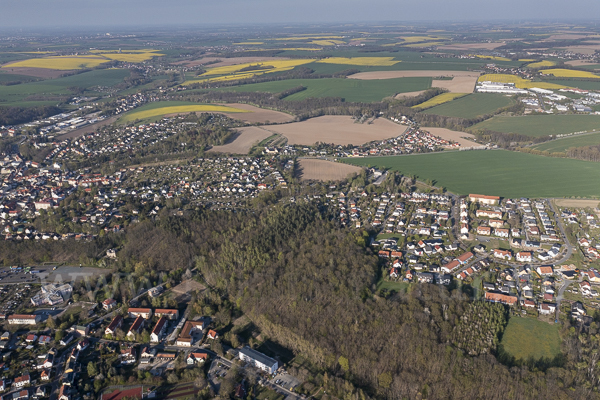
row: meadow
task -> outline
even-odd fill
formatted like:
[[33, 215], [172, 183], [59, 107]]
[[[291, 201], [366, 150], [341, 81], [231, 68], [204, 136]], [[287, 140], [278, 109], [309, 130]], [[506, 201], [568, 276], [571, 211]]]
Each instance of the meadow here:
[[585, 131], [600, 130], [600, 116], [592, 115], [529, 115], [527, 116], [496, 116], [473, 126], [469, 129], [474, 132], [485, 129], [507, 133], [517, 133], [533, 137], [552, 135], [565, 134]]
[[285, 90], [304, 85], [305, 90], [284, 98], [289, 101], [303, 100], [308, 98], [331, 97], [340, 97], [349, 102], [375, 102], [380, 101], [384, 98], [395, 94], [423, 90], [430, 88], [432, 79], [427, 77], [419, 77], [417, 78], [399, 78], [393, 79], [364, 81], [352, 79], [333, 78], [317, 79], [296, 79], [250, 84], [219, 89], [223, 91], [248, 92], [258, 92], [279, 93]]
[[[0, 101], [3, 106], [25, 106], [24, 102], [31, 101], [31, 106], [36, 105], [45, 105], [50, 101], [53, 105], [58, 102], [52, 98], [59, 96], [70, 95], [71, 93], [67, 88], [74, 87], [89, 89], [98, 86], [112, 87], [122, 82], [124, 78], [130, 75], [130, 71], [123, 69], [100, 69], [60, 78], [41, 81], [32, 82], [9, 86], [0, 86]], [[34, 101], [28, 100], [31, 96], [35, 97]], [[93, 92], [85, 94], [93, 94]]]
[[[439, 105], [424, 111], [424, 113], [438, 115], [471, 119], [483, 115], [494, 113], [499, 109], [510, 105], [514, 102], [511, 98], [501, 94], [479, 93], [473, 93], [441, 105]], [[427, 103], [424, 103], [418, 106], [422, 107]]]
[[560, 339], [558, 331], [558, 325], [552, 325], [533, 318], [524, 318], [512, 317], [504, 331], [501, 343], [504, 348], [504, 351], [517, 359], [526, 360], [530, 358], [537, 360], [544, 358], [552, 359], [560, 354]]
[[144, 120], [167, 115], [195, 112], [208, 112], [231, 113], [241, 113], [252, 112], [244, 109], [211, 104], [200, 104], [187, 102], [171, 101], [165, 101], [161, 102], [155, 102], [144, 105], [125, 114], [116, 122], [121, 123], [128, 123], [137, 120]]
[[543, 151], [554, 152], [564, 152], [570, 148], [574, 147], [578, 147], [600, 145], [600, 132], [588, 134], [578, 135], [571, 137], [562, 138], [546, 142], [533, 146], [534, 149]]
[[374, 166], [395, 170], [407, 175], [415, 175], [422, 181], [431, 180], [437, 186], [441, 186], [454, 193], [464, 195], [471, 193], [478, 193], [512, 198], [523, 197], [537, 198], [542, 197], [568, 197], [573, 196], [600, 197], [600, 168], [598, 163], [569, 159], [545, 157], [522, 153], [502, 150], [474, 150], [399, 156], [355, 158], [342, 159], [344, 162], [360, 166]]
[[420, 104], [411, 107], [414, 108], [425, 109], [449, 102], [457, 98], [462, 97], [466, 95], [466, 93], [443, 93], [436, 96]]

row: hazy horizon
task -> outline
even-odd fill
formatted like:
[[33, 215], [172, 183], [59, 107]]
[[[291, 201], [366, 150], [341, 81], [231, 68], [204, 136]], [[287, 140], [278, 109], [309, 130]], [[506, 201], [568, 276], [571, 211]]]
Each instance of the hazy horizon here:
[[119, 27], [126, 28], [157, 26], [247, 25], [266, 24], [296, 24], [404, 22], [421, 24], [429, 22], [485, 22], [502, 21], [506, 22], [538, 20], [561, 22], [566, 21], [580, 21], [595, 22], [600, 20], [590, 20], [590, 15], [600, 15], [600, 2], [592, 0], [572, 0], [567, 8], [564, 1], [554, 0], [532, 0], [528, 1], [508, 0], [490, 3], [473, 0], [422, 0], [417, 2], [386, 0], [374, 0], [368, 3], [361, 0], [307, 0], [300, 2], [285, 0], [256, 0], [252, 1], [226, 0], [215, 2], [188, 0], [173, 0], [168, 2], [156, 0], [130, 0], [125, 2], [114, 0], [97, 1], [85, 0], [22, 0], [18, 2], [0, 0], [3, 12], [0, 16], [0, 29], [83, 28]]

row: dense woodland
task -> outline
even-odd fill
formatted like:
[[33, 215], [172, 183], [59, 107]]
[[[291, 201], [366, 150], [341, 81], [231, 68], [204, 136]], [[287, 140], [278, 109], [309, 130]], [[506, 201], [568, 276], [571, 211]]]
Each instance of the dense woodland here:
[[[311, 380], [327, 389], [328, 397], [354, 399], [404, 399], [415, 398], [440, 399], [548, 399], [586, 399], [598, 397], [591, 384], [596, 382], [596, 367], [600, 337], [595, 321], [587, 332], [568, 326], [563, 327], [565, 358], [546, 365], [519, 362], [505, 355], [498, 360], [497, 345], [509, 312], [502, 306], [473, 303], [461, 290], [425, 284], [412, 286], [408, 293], [393, 293], [385, 298], [374, 295], [375, 285], [381, 273], [377, 256], [365, 245], [367, 232], [349, 231], [338, 226], [328, 208], [310, 204], [260, 206], [252, 213], [191, 210], [184, 216], [174, 216], [165, 209], [154, 219], [147, 219], [129, 227], [125, 233], [111, 233], [90, 242], [65, 241], [34, 243], [0, 242], [0, 254], [14, 254], [9, 262], [52, 259], [62, 255], [64, 260], [83, 257], [98, 260], [107, 248], [119, 247], [118, 260], [106, 264], [114, 270], [153, 280], [198, 267], [210, 289], [198, 305], [198, 312], [208, 311], [222, 327], [235, 316], [246, 314], [266, 338], [306, 358], [319, 373]], [[117, 282], [118, 292], [125, 299], [131, 296], [128, 286]], [[479, 323], [471, 323], [481, 315], [485, 318]], [[243, 339], [229, 337], [238, 344]]]
[[25, 107], [4, 107], [0, 106], [0, 125], [15, 125], [49, 117], [49, 116], [61, 113], [62, 111], [59, 107], [53, 106]]

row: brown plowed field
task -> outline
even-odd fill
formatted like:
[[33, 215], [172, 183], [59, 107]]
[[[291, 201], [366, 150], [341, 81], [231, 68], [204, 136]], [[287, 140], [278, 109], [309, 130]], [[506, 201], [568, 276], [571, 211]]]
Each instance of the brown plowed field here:
[[482, 146], [478, 143], [464, 138], [475, 138], [475, 136], [471, 134], [464, 132], [450, 130], [445, 128], [429, 127], [422, 127], [423, 130], [427, 131], [436, 136], [438, 136], [443, 139], [453, 141], [459, 143], [460, 146], [463, 147]]
[[238, 128], [239, 134], [230, 142], [224, 145], [218, 146], [213, 146], [209, 151], [216, 152], [238, 154], [248, 154], [249, 151], [254, 144], [263, 140], [274, 134], [259, 127], [245, 127], [243, 128]]
[[349, 116], [322, 116], [304, 121], [287, 124], [268, 126], [269, 131], [279, 133], [287, 137], [289, 144], [311, 145], [317, 142], [330, 143], [342, 145], [352, 144], [357, 145], [367, 143], [372, 141], [386, 139], [398, 136], [405, 132], [406, 127], [397, 124], [382, 118], [378, 118], [372, 123], [357, 123]]
[[474, 91], [475, 87], [478, 77], [474, 76], [470, 77], [463, 76], [459, 77], [455, 77], [451, 80], [432, 80], [432, 87], [442, 88], [448, 90], [452, 93], [471, 93]]
[[331, 161], [316, 159], [299, 159], [299, 168], [301, 180], [305, 181], [309, 180], [330, 181], [346, 179], [349, 175], [360, 172], [361, 168], [354, 166]]

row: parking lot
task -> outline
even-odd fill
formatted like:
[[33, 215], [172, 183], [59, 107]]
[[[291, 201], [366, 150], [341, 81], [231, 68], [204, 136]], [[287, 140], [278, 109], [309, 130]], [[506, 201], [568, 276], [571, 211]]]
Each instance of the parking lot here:
[[299, 380], [292, 376], [284, 372], [283, 373], [279, 373], [270, 381], [273, 383], [288, 390], [292, 390], [298, 385], [301, 383]]

